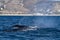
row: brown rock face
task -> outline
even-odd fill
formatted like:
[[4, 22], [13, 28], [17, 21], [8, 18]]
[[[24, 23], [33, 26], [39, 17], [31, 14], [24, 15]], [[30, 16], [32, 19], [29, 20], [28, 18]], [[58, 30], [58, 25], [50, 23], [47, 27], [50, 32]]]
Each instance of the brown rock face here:
[[5, 10], [12, 11], [18, 12], [16, 11], [26, 13], [30, 12], [33, 8], [33, 5], [39, 1], [42, 1], [40, 0], [36, 1], [38, 0], [6, 0], [8, 1], [5, 0], [5, 4], [6, 6]]
[[60, 12], [60, 2], [57, 2], [53, 4], [55, 5], [53, 9], [55, 12]]

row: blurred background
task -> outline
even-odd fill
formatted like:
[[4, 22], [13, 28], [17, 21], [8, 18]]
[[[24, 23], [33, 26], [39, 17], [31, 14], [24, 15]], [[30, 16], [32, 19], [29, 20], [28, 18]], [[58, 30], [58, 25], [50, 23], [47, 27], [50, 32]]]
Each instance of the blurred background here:
[[8, 14], [12, 12], [12, 13], [16, 12], [14, 13], [24, 13], [24, 14], [26, 13], [31, 14], [35, 14], [33, 13], [38, 14], [38, 13], [41, 14], [59, 14], [60, 12], [60, 1], [58, 0], [6, 0], [8, 1], [4, 0], [0, 0], [0, 11], [2, 11], [2, 13], [8, 13]]

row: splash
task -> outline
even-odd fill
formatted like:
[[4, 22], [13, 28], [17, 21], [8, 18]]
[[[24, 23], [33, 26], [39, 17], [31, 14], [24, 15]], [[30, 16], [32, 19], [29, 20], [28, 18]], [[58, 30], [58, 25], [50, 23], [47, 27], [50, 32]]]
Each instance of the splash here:
[[19, 25], [13, 25], [10, 29], [2, 30], [5, 32], [12, 32], [23, 31], [27, 31], [36, 30], [40, 27], [36, 26], [31, 26]]
[[40, 27], [36, 26], [30, 26], [26, 29], [22, 30], [23, 31], [27, 31], [36, 30]]

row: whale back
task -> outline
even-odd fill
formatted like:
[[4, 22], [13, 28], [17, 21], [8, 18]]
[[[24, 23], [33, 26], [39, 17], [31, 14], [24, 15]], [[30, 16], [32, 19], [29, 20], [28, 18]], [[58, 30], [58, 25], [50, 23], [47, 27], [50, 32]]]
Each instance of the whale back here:
[[13, 32], [25, 30], [29, 27], [28, 26], [22, 25], [14, 25], [9, 29], [11, 30], [8, 29], [3, 31], [8, 32]]
[[21, 29], [21, 30], [24, 29], [28, 28], [28, 26], [22, 25], [13, 25], [12, 28]]

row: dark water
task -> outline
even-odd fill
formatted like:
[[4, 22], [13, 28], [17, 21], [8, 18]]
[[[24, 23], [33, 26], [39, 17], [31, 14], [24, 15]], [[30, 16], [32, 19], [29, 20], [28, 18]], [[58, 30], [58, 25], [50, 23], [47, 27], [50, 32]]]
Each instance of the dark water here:
[[50, 30], [48, 27], [47, 29], [43, 29], [32, 31], [27, 31], [21, 32], [23, 31], [17, 32], [0, 32], [0, 40], [60, 40], [60, 31], [59, 30], [50, 28]]
[[[60, 16], [0, 16], [0, 40], [60, 40], [60, 29], [59, 31], [60, 27]], [[11, 32], [7, 32], [1, 31], [7, 29], [8, 29], [9, 31], [10, 27], [13, 27], [11, 26], [16, 24], [23, 25], [31, 26], [35, 26], [40, 27], [36, 30], [32, 30], [26, 31], [19, 31]]]

